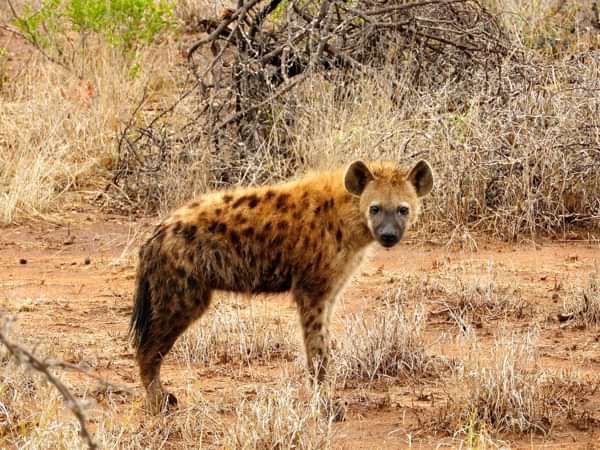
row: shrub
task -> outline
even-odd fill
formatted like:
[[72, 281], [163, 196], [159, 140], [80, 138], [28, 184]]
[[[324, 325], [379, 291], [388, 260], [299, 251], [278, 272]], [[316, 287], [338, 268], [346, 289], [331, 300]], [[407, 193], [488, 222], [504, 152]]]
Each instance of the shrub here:
[[141, 45], [152, 43], [160, 32], [173, 24], [174, 4], [167, 0], [68, 0], [64, 2], [57, 0], [43, 0], [39, 9], [34, 9], [33, 3], [26, 4], [22, 16], [15, 18], [15, 24], [27, 39], [39, 48], [49, 52], [49, 56], [54, 58], [64, 64], [69, 64], [69, 48], [67, 44], [71, 39], [71, 31], [76, 32], [76, 50], [84, 50], [90, 35], [100, 36], [112, 45], [127, 54], [134, 54], [136, 49]]

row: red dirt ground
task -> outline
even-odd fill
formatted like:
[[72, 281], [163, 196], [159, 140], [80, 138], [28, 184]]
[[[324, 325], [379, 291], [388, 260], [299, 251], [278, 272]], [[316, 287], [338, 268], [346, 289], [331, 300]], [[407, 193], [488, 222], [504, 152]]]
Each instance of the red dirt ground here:
[[[39, 222], [1, 229], [0, 248], [0, 313], [16, 316], [16, 330], [30, 342], [56, 343], [57, 357], [74, 362], [86, 361], [101, 376], [134, 389], [134, 399], [142, 396], [132, 355], [126, 336], [132, 300], [135, 256], [140, 242], [150, 229], [151, 220], [128, 221], [122, 218], [75, 214], [69, 224], [55, 225]], [[391, 251], [376, 249], [345, 291], [336, 313], [338, 319], [352, 312], [368, 311], [380, 292], [396, 278], [412, 274], [433, 279], [457, 272], [463, 278], [483, 276], [492, 263], [499, 283], [517, 286], [525, 299], [539, 307], [534, 319], [509, 319], [511, 329], [525, 330], [535, 321], [540, 327], [539, 348], [544, 366], [551, 368], [573, 368], [585, 374], [598, 374], [600, 370], [600, 330], [566, 327], [556, 320], [569, 284], [583, 282], [590, 273], [598, 270], [600, 246], [597, 242], [546, 242], [515, 245], [493, 242], [479, 242], [478, 251], [465, 251], [434, 244], [420, 244], [414, 238]], [[454, 447], [455, 443], [443, 433], [434, 434], [419, 422], [427, 423], [441, 404], [444, 379], [407, 381], [401, 380], [365, 390], [346, 390], [342, 394], [350, 404], [347, 421], [335, 426], [338, 433], [334, 447], [347, 449], [406, 448], [411, 434], [414, 448]], [[565, 426], [554, 429], [549, 435], [500, 436], [516, 448], [593, 448], [600, 439], [600, 431], [593, 426]], [[233, 387], [247, 382], [248, 374], [241, 370], [218, 370], [200, 367], [196, 370], [199, 388], [216, 398], [227, 393]], [[433, 343], [457, 328], [436, 314], [429, 314], [427, 338]], [[164, 377], [173, 391], [186, 403], [180, 382], [183, 369], [172, 357], [165, 364]], [[281, 374], [276, 361], [251, 369], [252, 375], [270, 384], [276, 384]], [[295, 314], [292, 302], [286, 295], [264, 299], [287, 315]], [[586, 401], [590, 416], [600, 423], [600, 397], [600, 392]], [[482, 323], [478, 333], [484, 341], [491, 341], [499, 322]], [[446, 356], [460, 357], [461, 348], [432, 344], [435, 354], [446, 352]], [[440, 307], [432, 300], [427, 310], [434, 311]]]

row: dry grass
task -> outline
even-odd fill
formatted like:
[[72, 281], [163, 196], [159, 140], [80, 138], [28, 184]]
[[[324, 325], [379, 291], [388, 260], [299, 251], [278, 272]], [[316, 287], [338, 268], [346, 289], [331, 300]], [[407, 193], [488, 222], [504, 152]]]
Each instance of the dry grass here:
[[218, 302], [176, 342], [173, 353], [178, 360], [188, 365], [199, 364], [242, 364], [246, 365], [257, 362], [265, 362], [278, 359], [291, 361], [295, 359], [301, 347], [301, 338], [296, 335], [296, 326], [276, 313], [267, 301], [260, 302], [255, 299], [240, 299], [228, 298]]
[[118, 55], [108, 47], [99, 45], [88, 61], [88, 76], [81, 81], [74, 75], [34, 54], [22, 73], [9, 81], [10, 89], [3, 90], [0, 117], [0, 159], [0, 184], [2, 191], [0, 198], [0, 221], [9, 223], [19, 218], [47, 214], [59, 204], [70, 203], [66, 194], [73, 191], [81, 192], [102, 190], [110, 177], [118, 156], [116, 150], [116, 134], [147, 87], [156, 107], [167, 98], [175, 80], [165, 71], [157, 74], [155, 69], [173, 56], [165, 55], [166, 51], [150, 52], [142, 56], [141, 70], [137, 77], [131, 78], [125, 63], [119, 61]]
[[589, 275], [588, 281], [581, 286], [572, 288], [563, 307], [564, 312], [560, 315], [563, 320], [573, 320], [577, 326], [590, 327], [598, 327], [600, 324], [600, 272], [596, 271]]
[[456, 323], [462, 331], [467, 331], [472, 327], [480, 328], [491, 321], [498, 320], [530, 318], [534, 315], [536, 307], [524, 299], [518, 288], [498, 283], [496, 279], [497, 273], [490, 267], [487, 275], [471, 280], [456, 278], [440, 302], [442, 307], [438, 312], [447, 315], [449, 319]]
[[[329, 448], [334, 434], [331, 421], [325, 413], [327, 403], [320, 391], [297, 386], [286, 375], [277, 386], [260, 386], [250, 389], [245, 385], [231, 390], [217, 402], [204, 398], [196, 386], [188, 385], [187, 403], [166, 416], [150, 416], [145, 413], [142, 402], [129, 392], [84, 381], [80, 378], [70, 378], [63, 371], [59, 375], [85, 408], [88, 426], [93, 435], [94, 442], [101, 448], [141, 449], [146, 448], [196, 448], [203, 446], [214, 448], [251, 449], [280, 448], [322, 449]], [[78, 425], [54, 387], [45, 382], [44, 377], [17, 364], [2, 349], [0, 355], [0, 446], [23, 448], [81, 448]], [[52, 356], [47, 350], [37, 346], [36, 354]]]
[[285, 385], [276, 389], [260, 387], [254, 400], [243, 402], [237, 410], [234, 424], [225, 435], [223, 442], [224, 448], [233, 448], [246, 450], [275, 449], [323, 449], [330, 448], [333, 436], [332, 423], [323, 412], [324, 401], [318, 391], [313, 391], [308, 400], [301, 400], [299, 390], [291, 385]]
[[440, 422], [445, 428], [467, 436], [475, 431], [485, 433], [489, 432], [548, 433], [559, 423], [581, 420], [585, 415], [584, 399], [593, 392], [596, 381], [583, 379], [573, 372], [551, 371], [541, 368], [535, 347], [536, 331], [530, 331], [524, 335], [506, 334], [497, 339], [488, 354], [481, 350], [476, 335], [469, 336], [464, 364], [457, 367], [452, 385], [459, 389], [450, 391], [446, 407], [440, 410]]
[[388, 298], [403, 305], [428, 303], [432, 306], [429, 312], [429, 316], [444, 317], [458, 326], [461, 332], [467, 332], [474, 327], [478, 328], [498, 320], [532, 318], [536, 312], [536, 305], [529, 302], [524, 298], [519, 288], [499, 281], [499, 270], [489, 263], [485, 274], [475, 278], [467, 277], [458, 273], [450, 272], [441, 274], [437, 277], [405, 276], [397, 279], [392, 278], [394, 288], [387, 293]]
[[371, 382], [375, 380], [414, 376], [425, 377], [433, 375], [439, 367], [439, 362], [427, 353], [424, 337], [424, 333], [427, 315], [425, 309], [419, 305], [413, 312], [409, 312], [401, 301], [397, 301], [399, 296], [397, 290], [391, 290], [385, 294], [382, 305], [371, 314], [357, 313], [345, 320], [343, 333], [338, 336], [337, 348], [334, 353], [337, 379], [345, 385], [361, 382]]

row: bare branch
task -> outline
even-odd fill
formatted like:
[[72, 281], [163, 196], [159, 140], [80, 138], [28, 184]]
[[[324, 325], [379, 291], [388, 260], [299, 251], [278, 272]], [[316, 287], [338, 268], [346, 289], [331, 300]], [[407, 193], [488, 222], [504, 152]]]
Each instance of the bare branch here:
[[[90, 449], [94, 450], [98, 448], [86, 427], [86, 420], [81, 406], [76, 398], [62, 382], [61, 380], [54, 376], [51, 372], [52, 364], [40, 360], [19, 345], [12, 342], [6, 337], [4, 330], [6, 325], [0, 330], [0, 342], [6, 347], [9, 352], [18, 362], [27, 366], [40, 373], [56, 388], [63, 398], [67, 406], [78, 420], [80, 425], [80, 435]], [[73, 366], [68, 367], [73, 369]]]

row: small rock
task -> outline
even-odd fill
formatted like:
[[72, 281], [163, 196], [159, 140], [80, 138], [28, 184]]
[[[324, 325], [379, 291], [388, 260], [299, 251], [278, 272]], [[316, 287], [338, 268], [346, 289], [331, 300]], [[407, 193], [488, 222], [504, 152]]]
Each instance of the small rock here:
[[22, 258], [19, 261], [20, 264], [23, 265], [27, 264], [28, 261], [26, 259]]
[[84, 264], [87, 265], [91, 264], [91, 259], [89, 256], [84, 259]]

